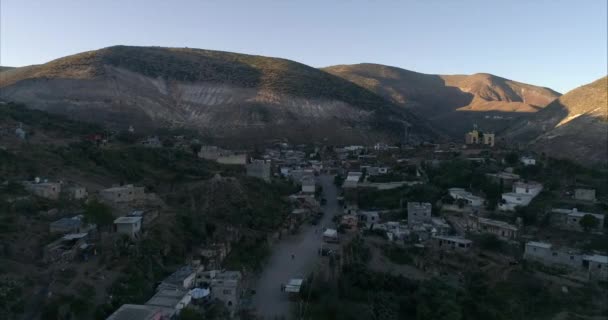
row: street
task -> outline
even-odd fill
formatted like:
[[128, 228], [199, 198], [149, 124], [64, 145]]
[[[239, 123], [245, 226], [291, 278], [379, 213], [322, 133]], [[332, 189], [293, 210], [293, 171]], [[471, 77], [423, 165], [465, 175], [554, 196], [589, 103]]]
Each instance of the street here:
[[[291, 318], [290, 308], [291, 304], [286, 293], [281, 291], [281, 284], [286, 284], [290, 279], [295, 277], [306, 278], [309, 273], [313, 271], [319, 258], [318, 250], [322, 245], [322, 227], [331, 225], [332, 217], [338, 213], [339, 207], [337, 201], [337, 189], [333, 182], [333, 176], [323, 175], [317, 178], [317, 182], [323, 189], [323, 195], [327, 200], [327, 204], [321, 207], [325, 214], [317, 226], [313, 226], [307, 223], [303, 224], [298, 234], [284, 238], [272, 248], [273, 252], [264, 270], [260, 275], [255, 287], [256, 293], [253, 297], [252, 302], [258, 316], [264, 319], [275, 319], [275, 317], [287, 319]], [[293, 260], [291, 254], [296, 255]]]

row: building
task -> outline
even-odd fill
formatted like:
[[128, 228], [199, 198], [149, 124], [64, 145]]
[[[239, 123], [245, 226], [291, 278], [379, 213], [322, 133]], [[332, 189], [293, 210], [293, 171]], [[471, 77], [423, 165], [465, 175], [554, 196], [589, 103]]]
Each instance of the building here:
[[23, 182], [23, 185], [26, 190], [37, 196], [53, 200], [57, 200], [59, 198], [61, 190], [61, 184], [54, 182], [48, 182], [46, 179], [42, 181], [36, 177], [34, 181], [27, 181]]
[[518, 237], [518, 231], [519, 231], [517, 227], [506, 222], [484, 218], [478, 217], [476, 220], [476, 224], [475, 226], [477, 231], [483, 233], [491, 233], [504, 240], [514, 239]]
[[43, 261], [46, 263], [50, 263], [58, 261], [68, 262], [74, 260], [79, 253], [86, 251], [90, 247], [87, 243], [88, 237], [88, 233], [71, 233], [65, 235], [61, 238], [45, 246], [43, 254]]
[[431, 221], [432, 206], [430, 203], [414, 202], [407, 202], [408, 218], [408, 226], [412, 226], [425, 223], [430, 223]]
[[108, 188], [100, 191], [100, 197], [104, 199], [109, 201], [118, 203], [125, 202], [130, 202], [143, 199], [145, 195], [144, 187], [136, 187], [130, 184], [128, 185]]
[[190, 304], [192, 300], [192, 296], [188, 291], [176, 290], [171, 290], [163, 289], [157, 291], [153, 297], [148, 300], [145, 304], [147, 306], [161, 308], [166, 315], [175, 316], [179, 315], [182, 309], [186, 307]]
[[588, 189], [577, 188], [575, 191], [574, 195], [574, 199], [584, 201], [596, 202], [596, 193], [595, 189]]
[[270, 181], [271, 173], [271, 160], [252, 160], [251, 163], [246, 164], [247, 176], [254, 177], [261, 179], [268, 182]]
[[304, 193], [314, 194], [316, 190], [316, 187], [315, 180], [314, 176], [304, 176], [301, 181], [301, 192]]
[[348, 172], [347, 176], [343, 183], [342, 188], [356, 188], [364, 173], [360, 172]]
[[579, 251], [567, 248], [556, 248], [550, 243], [530, 241], [526, 243], [524, 255], [524, 259], [541, 263], [548, 266], [565, 268], [582, 273], [588, 280], [597, 281], [595, 280], [608, 281], [608, 256], [594, 254], [590, 255], [582, 254]]
[[346, 231], [356, 231], [358, 227], [358, 219], [357, 215], [353, 214], [347, 214], [342, 216], [340, 224], [344, 229]]
[[141, 141], [141, 145], [146, 147], [153, 148], [158, 148], [162, 147], [162, 143], [158, 137], [159, 136], [150, 136]]
[[360, 221], [365, 222], [367, 227], [371, 227], [374, 224], [376, 224], [380, 222], [380, 216], [378, 211], [360, 211], [359, 210], [358, 215]]
[[536, 161], [535, 158], [528, 156], [523, 156], [520, 158], [520, 162], [526, 166], [529, 166], [536, 165]]
[[73, 186], [66, 189], [69, 198], [72, 199], [76, 200], [85, 199], [88, 195], [88, 193], [85, 187], [79, 186]]
[[83, 223], [83, 215], [76, 215], [78, 216], [62, 218], [49, 224], [49, 232], [52, 233], [62, 234], [73, 233], [86, 233], [96, 228], [96, 224]]
[[431, 236], [431, 242], [434, 247], [442, 250], [453, 251], [468, 251], [472, 246], [472, 241], [461, 237], [451, 236]]
[[499, 209], [505, 211], [514, 211], [517, 206], [527, 206], [543, 189], [543, 185], [537, 182], [515, 182], [512, 187], [513, 192], [503, 193], [501, 201], [499, 204]]
[[464, 200], [467, 205], [474, 207], [479, 207], [483, 205], [484, 201], [484, 199], [480, 197], [476, 196], [469, 192], [461, 188], [450, 188], [449, 191], [450, 196], [456, 200]]
[[599, 223], [594, 229], [596, 231], [602, 231], [604, 224], [604, 215], [579, 211], [575, 208], [571, 209], [553, 209], [552, 212], [556, 218], [551, 220], [562, 228], [568, 229], [572, 230], [583, 231], [580, 221], [584, 216], [589, 215], [593, 216], [597, 219]]
[[122, 306], [109, 316], [106, 320], [168, 320], [170, 317], [171, 310], [165, 308], [145, 305], [123, 304]]
[[492, 147], [494, 147], [495, 143], [495, 134], [493, 133], [483, 133], [483, 144]]
[[466, 133], [465, 136], [465, 143], [468, 145], [475, 144], [479, 144], [479, 131], [478, 131], [475, 129], [471, 131]]
[[486, 175], [493, 183], [500, 184], [502, 183], [503, 186], [507, 188], [512, 188], [513, 184], [520, 179], [519, 175], [507, 172], [500, 172], [498, 173], [487, 173]]
[[210, 288], [211, 292], [211, 298], [216, 299], [223, 302], [230, 312], [231, 318], [238, 311], [242, 292], [241, 282], [242, 280], [242, 275], [240, 271], [223, 271], [213, 270], [211, 271], [203, 272], [200, 277], [197, 278], [197, 287]]
[[137, 238], [141, 230], [142, 222], [142, 217], [134, 216], [130, 217], [125, 215], [124, 217], [120, 217], [114, 220], [115, 229], [117, 233], [128, 235], [131, 238]]

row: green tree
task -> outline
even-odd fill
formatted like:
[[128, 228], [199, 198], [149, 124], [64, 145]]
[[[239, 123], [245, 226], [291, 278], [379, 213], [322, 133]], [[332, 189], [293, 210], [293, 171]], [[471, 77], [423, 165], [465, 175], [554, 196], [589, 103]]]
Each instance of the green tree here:
[[590, 214], [586, 214], [579, 222], [579, 223], [584, 230], [587, 231], [597, 227], [599, 225], [599, 221], [597, 218]]
[[94, 223], [101, 227], [102, 226], [107, 226], [112, 224], [114, 219], [111, 208], [104, 204], [96, 200], [93, 200], [88, 203], [85, 208], [85, 219], [90, 222]]

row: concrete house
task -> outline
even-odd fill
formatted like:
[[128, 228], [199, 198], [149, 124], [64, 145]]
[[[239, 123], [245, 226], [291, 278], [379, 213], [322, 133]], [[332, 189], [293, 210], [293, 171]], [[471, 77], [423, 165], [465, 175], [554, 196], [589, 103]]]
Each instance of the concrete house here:
[[411, 226], [417, 225], [425, 223], [431, 223], [431, 218], [432, 206], [430, 203], [414, 202], [407, 202], [408, 218], [408, 225]]
[[270, 181], [271, 173], [271, 160], [252, 160], [251, 163], [246, 164], [247, 176], [254, 177], [261, 179], [268, 182]]
[[450, 196], [456, 200], [463, 199], [467, 205], [474, 207], [479, 207], [483, 205], [484, 201], [484, 199], [480, 197], [476, 196], [469, 192], [461, 188], [451, 188], [447, 191], [449, 191]]
[[27, 181], [23, 182], [23, 185], [26, 190], [37, 196], [53, 200], [57, 200], [59, 198], [61, 190], [61, 184], [54, 182], [49, 182], [46, 180], [39, 180], [41, 179], [36, 177], [34, 181]]
[[316, 185], [315, 181], [314, 176], [304, 176], [301, 181], [301, 192], [303, 193], [314, 194], [316, 190]]
[[590, 255], [582, 254], [576, 250], [565, 248], [557, 248], [550, 243], [530, 241], [526, 243], [524, 255], [524, 259], [539, 262], [545, 265], [556, 267], [563, 267], [583, 274], [588, 280], [595, 281], [599, 280], [604, 281], [608, 280], [608, 256], [594, 254]]
[[357, 215], [353, 214], [347, 214], [342, 216], [340, 224], [342, 226], [344, 226], [345, 230], [348, 231], [353, 232], [351, 231], [356, 231], [358, 227], [358, 219]]
[[479, 131], [475, 129], [471, 131], [466, 133], [465, 136], [465, 142], [467, 145], [474, 144], [479, 144]]
[[484, 218], [478, 217], [476, 223], [476, 228], [478, 232], [485, 233], [489, 233], [493, 234], [502, 239], [507, 240], [514, 239], [518, 237], [518, 231], [519, 231], [517, 227], [506, 222]]
[[604, 224], [604, 215], [579, 211], [575, 208], [571, 209], [554, 209], [551, 211], [557, 218], [551, 220], [557, 224], [557, 225], [565, 229], [575, 230], [580, 231], [584, 231], [579, 221], [586, 215], [591, 215], [597, 219], [599, 223], [595, 229], [597, 231], [602, 231]]
[[575, 191], [574, 195], [574, 199], [584, 201], [596, 202], [596, 193], [595, 189], [588, 189], [577, 188]]
[[451, 236], [431, 236], [431, 242], [434, 247], [438, 249], [449, 251], [468, 251], [472, 246], [472, 241], [461, 237]]
[[66, 189], [68, 190], [66, 190], [68, 197], [71, 199], [77, 200], [84, 199], [88, 196], [88, 193], [85, 187], [79, 186], [73, 186]]
[[543, 189], [543, 185], [537, 182], [529, 181], [531, 182], [515, 182], [512, 187], [512, 192], [502, 194], [502, 199], [500, 204], [499, 202], [499, 209], [505, 211], [514, 211], [517, 206], [527, 206]]
[[161, 308], [163, 309], [166, 315], [171, 315], [172, 318], [180, 314], [181, 310], [186, 307], [190, 304], [192, 300], [192, 296], [188, 291], [176, 290], [171, 290], [163, 289], [157, 291], [153, 297], [148, 300], [145, 304], [147, 306]]
[[374, 224], [376, 224], [380, 222], [380, 216], [378, 211], [359, 211], [358, 214], [359, 220], [366, 223], [366, 226], [369, 227]]
[[134, 216], [130, 217], [128, 216], [124, 216], [118, 218], [114, 221], [115, 229], [117, 233], [128, 235], [131, 238], [137, 238], [141, 230], [142, 222], [142, 217]]
[[536, 165], [536, 161], [535, 158], [528, 156], [523, 156], [520, 158], [520, 162], [526, 166]]
[[495, 134], [493, 133], [484, 133], [482, 134], [483, 140], [483, 144], [492, 147], [494, 147], [495, 143]]
[[511, 188], [512, 188], [513, 184], [520, 179], [519, 175], [507, 172], [501, 172], [497, 173], [487, 173], [486, 176], [487, 177], [494, 183], [498, 184], [502, 183], [504, 187]]
[[127, 304], [123, 304], [122, 306], [109, 316], [106, 320], [162, 320], [169, 319], [172, 315], [172, 311], [167, 308], [158, 307], [154, 306], [143, 305]]
[[128, 185], [108, 188], [100, 191], [100, 197], [106, 200], [113, 202], [119, 203], [126, 202], [130, 202], [143, 199], [145, 195], [144, 187], [136, 187], [130, 184]]
[[78, 216], [62, 218], [49, 224], [49, 232], [58, 234], [77, 233], [86, 233], [96, 228], [96, 224], [90, 224], [83, 222], [83, 215], [76, 215]]
[[242, 291], [241, 283], [242, 279], [242, 275], [240, 271], [225, 271], [213, 270], [211, 271], [203, 272], [200, 277], [197, 278], [197, 287], [210, 288], [212, 299], [216, 299], [223, 302], [230, 312], [231, 317], [235, 315], [239, 308]]

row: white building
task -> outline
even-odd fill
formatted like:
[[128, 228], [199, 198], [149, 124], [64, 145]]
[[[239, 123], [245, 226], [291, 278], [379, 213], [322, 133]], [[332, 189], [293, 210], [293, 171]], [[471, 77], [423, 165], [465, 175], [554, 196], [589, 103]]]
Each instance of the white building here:
[[247, 176], [259, 178], [265, 181], [269, 182], [271, 175], [271, 160], [252, 160], [251, 163], [246, 164]]
[[584, 201], [596, 202], [596, 193], [595, 189], [586, 189], [579, 188], [575, 189], [574, 199]]
[[594, 254], [592, 255], [581, 254], [579, 251], [567, 248], [555, 248], [551, 243], [537, 242], [531, 241], [526, 243], [524, 255], [524, 259], [540, 262], [545, 265], [556, 267], [563, 267], [575, 271], [583, 272], [589, 280], [608, 280], [608, 256]]
[[513, 185], [513, 192], [510, 192], [502, 194], [502, 200], [499, 205], [499, 209], [505, 211], [514, 211], [517, 206], [527, 206], [543, 189], [543, 185], [537, 182], [515, 182]]
[[54, 182], [49, 182], [46, 180], [40, 180], [40, 178], [37, 178], [33, 181], [27, 181], [23, 182], [23, 185], [26, 190], [37, 196], [53, 200], [58, 200], [61, 190], [61, 184]]
[[315, 181], [314, 176], [306, 176], [302, 178], [301, 183], [301, 189], [302, 193], [307, 193], [314, 194], [316, 190], [316, 185]]
[[520, 158], [520, 162], [526, 166], [536, 165], [536, 161], [535, 158], [528, 156], [523, 156]]
[[136, 238], [141, 230], [142, 222], [142, 217], [137, 216], [133, 216], [129, 217], [125, 216], [126, 217], [120, 217], [115, 220], [114, 221], [115, 228], [118, 233], [127, 235], [131, 238]]
[[472, 246], [472, 241], [461, 237], [451, 236], [432, 236], [431, 239], [432, 243], [436, 248], [444, 250], [453, 251], [468, 251]]
[[515, 226], [503, 221], [495, 220], [484, 218], [478, 217], [476, 220], [476, 224], [475, 226], [478, 232], [485, 233], [489, 233], [493, 234], [502, 239], [506, 240], [515, 239], [518, 235], [518, 228]]
[[450, 188], [449, 193], [451, 197], [457, 200], [461, 199], [465, 201], [467, 205], [469, 205], [473, 207], [479, 207], [483, 205], [484, 201], [484, 199], [480, 197], [476, 196], [469, 192], [461, 188]]
[[604, 225], [604, 215], [579, 211], [575, 208], [571, 209], [553, 209], [552, 212], [557, 215], [557, 219], [552, 220], [556, 222], [563, 228], [574, 230], [581, 231], [584, 230], [580, 224], [580, 220], [586, 215], [590, 215], [597, 219], [599, 223], [595, 228], [595, 230], [602, 230]]

